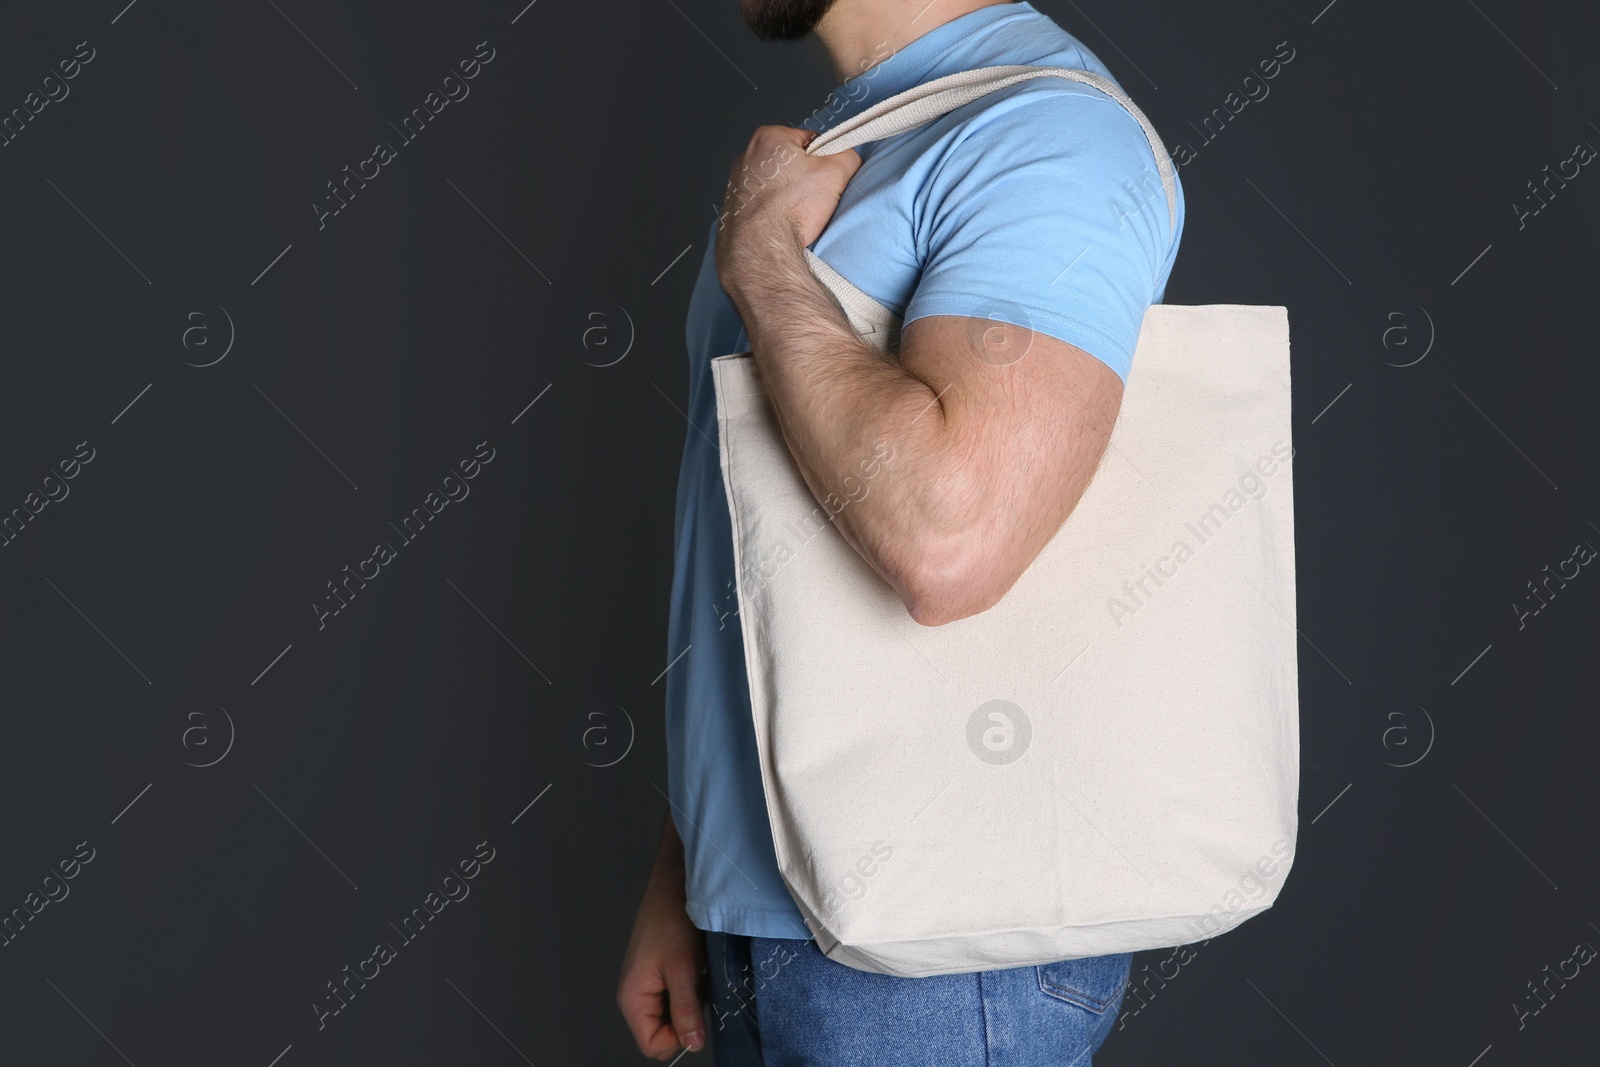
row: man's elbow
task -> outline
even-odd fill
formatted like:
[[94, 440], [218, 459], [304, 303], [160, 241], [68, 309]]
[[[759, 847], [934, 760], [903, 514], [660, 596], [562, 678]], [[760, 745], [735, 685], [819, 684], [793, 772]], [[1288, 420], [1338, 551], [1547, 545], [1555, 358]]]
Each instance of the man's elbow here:
[[929, 627], [942, 626], [980, 613], [993, 604], [984, 604], [977, 606], [966, 606], [956, 599], [944, 600], [913, 601], [907, 605], [911, 618], [921, 625]]
[[902, 581], [902, 598], [912, 619], [923, 626], [940, 626], [976, 615], [994, 606], [1011, 586], [1015, 579], [1007, 580], [993, 566], [993, 557], [984, 553], [981, 547], [969, 541], [938, 551], [926, 551], [919, 554], [917, 563]]

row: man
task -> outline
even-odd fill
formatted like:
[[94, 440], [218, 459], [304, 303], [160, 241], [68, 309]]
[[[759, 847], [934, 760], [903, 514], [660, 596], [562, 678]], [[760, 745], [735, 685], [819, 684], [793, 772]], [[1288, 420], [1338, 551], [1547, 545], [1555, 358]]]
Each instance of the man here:
[[[1094, 473], [1110, 437], [1145, 309], [1162, 297], [1182, 229], [1181, 189], [1174, 229], [1152, 151], [1136, 118], [1099, 90], [1062, 79], [1040, 78], [1001, 90], [920, 128], [826, 158], [802, 154], [815, 133], [914, 85], [973, 67], [1015, 64], [1073, 67], [1111, 76], [1097, 57], [1028, 4], [993, 0], [740, 0], [745, 20], [761, 38], [793, 39], [815, 31], [843, 83], [806, 128], [760, 127], [738, 161], [689, 307], [690, 423], [680, 474], [670, 632], [667, 702], [671, 805], [624, 965], [617, 1000], [643, 1054], [663, 1061], [712, 1042], [718, 1065], [1086, 1065], [1115, 1022], [1130, 964], [1126, 955], [914, 980], [858, 971], [823, 957], [783, 884], [774, 858], [750, 713], [709, 359], [751, 349], [801, 473], [819, 500], [852, 477], [863, 457], [891, 455], [866, 492], [834, 516], [835, 526], [924, 625], [937, 626], [981, 612], [998, 602], [1064, 522]], [[897, 356], [885, 357], [857, 339], [839, 305], [806, 267], [806, 247], [905, 321]]]

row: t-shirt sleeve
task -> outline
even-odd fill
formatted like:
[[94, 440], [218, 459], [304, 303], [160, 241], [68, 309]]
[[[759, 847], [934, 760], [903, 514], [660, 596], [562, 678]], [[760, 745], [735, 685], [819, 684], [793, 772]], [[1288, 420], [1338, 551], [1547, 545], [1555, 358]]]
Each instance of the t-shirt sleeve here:
[[1181, 194], [1178, 227], [1174, 230], [1154, 154], [1137, 119], [1115, 101], [1097, 91], [1075, 86], [1029, 86], [977, 115], [935, 168], [918, 213], [919, 242], [925, 255], [921, 277], [904, 315], [905, 322], [935, 314], [997, 319], [1054, 336], [1102, 360], [1126, 381], [1146, 308], [1158, 298], [1182, 227]]

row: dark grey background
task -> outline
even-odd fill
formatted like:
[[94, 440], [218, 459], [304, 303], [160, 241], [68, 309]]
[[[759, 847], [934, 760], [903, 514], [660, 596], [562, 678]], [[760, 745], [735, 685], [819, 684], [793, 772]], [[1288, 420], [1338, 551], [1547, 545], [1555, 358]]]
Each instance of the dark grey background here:
[[[0, 17], [0, 112], [10, 112], [84, 39], [97, 55], [0, 155], [5, 225], [0, 512], [9, 512], [84, 440], [96, 457], [0, 555], [4, 712], [0, 913], [10, 913], [84, 840], [96, 858], [0, 952], [0, 1061], [34, 1064], [636, 1063], [612, 997], [618, 964], [666, 802], [662, 714], [674, 485], [685, 426], [684, 309], [729, 161], [758, 123], [800, 123], [832, 85], [818, 47], [761, 45], [744, 30], [732, 1], [432, 3], [112, 2], [12, 5]], [[1600, 546], [1594, 356], [1600, 175], [1591, 164], [1520, 230], [1514, 204], [1581, 141], [1600, 147], [1599, 21], [1591, 5], [1477, 0], [1152, 5], [1040, 0], [1038, 6], [1098, 53], [1174, 145], [1285, 40], [1296, 57], [1182, 172], [1190, 214], [1168, 301], [1287, 305], [1294, 343], [1303, 753], [1299, 859], [1276, 908], [1207, 946], [1125, 1018], [1097, 1061], [1106, 1064], [1561, 1064], [1593, 1061], [1600, 976], [1587, 966], [1535, 1016], [1527, 985], [1600, 936], [1595, 701], [1598, 588], [1589, 568], [1520, 629], [1513, 603], [1584, 540]], [[322, 631], [311, 604], [484, 439], [497, 458]], [[496, 58], [321, 232], [311, 203], [484, 40]], [[484, 840], [496, 859], [320, 1032], [312, 1004]], [[1136, 980], [1169, 954], [1138, 958]]]

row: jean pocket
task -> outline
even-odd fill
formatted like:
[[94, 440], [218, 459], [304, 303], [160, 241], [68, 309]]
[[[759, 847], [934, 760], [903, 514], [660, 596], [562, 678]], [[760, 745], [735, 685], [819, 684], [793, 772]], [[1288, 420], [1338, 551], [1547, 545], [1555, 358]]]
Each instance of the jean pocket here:
[[1039, 988], [1045, 994], [1073, 1004], [1095, 1014], [1102, 1014], [1118, 1002], [1127, 983], [1132, 959], [1131, 954], [1117, 954], [1055, 962], [1036, 966]]

